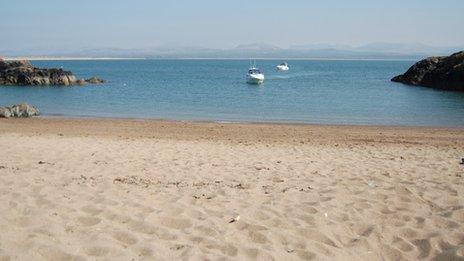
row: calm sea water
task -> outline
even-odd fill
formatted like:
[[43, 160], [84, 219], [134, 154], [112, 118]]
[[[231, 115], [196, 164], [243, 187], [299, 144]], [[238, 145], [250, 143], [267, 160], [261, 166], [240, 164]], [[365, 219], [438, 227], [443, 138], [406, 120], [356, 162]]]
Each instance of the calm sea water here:
[[245, 75], [250, 63], [246, 60], [114, 60], [111, 61], [35, 61], [34, 65], [42, 67], [61, 67], [74, 72], [79, 79], [95, 76], [108, 80], [107, 84], [81, 87], [0, 87], [0, 105], [9, 105], [22, 102], [28, 102], [38, 107], [44, 115], [91, 117], [154, 118], [160, 119], [236, 121], [314, 123], [390, 125], [413, 125], [464, 126], [464, 94], [434, 90], [420, 87], [412, 87], [390, 82], [390, 78], [405, 71], [414, 61], [290, 61], [291, 70], [287, 72], [277, 72], [274, 66], [282, 61], [257, 61], [258, 65], [266, 75], [266, 82], [261, 87], [245, 84]]

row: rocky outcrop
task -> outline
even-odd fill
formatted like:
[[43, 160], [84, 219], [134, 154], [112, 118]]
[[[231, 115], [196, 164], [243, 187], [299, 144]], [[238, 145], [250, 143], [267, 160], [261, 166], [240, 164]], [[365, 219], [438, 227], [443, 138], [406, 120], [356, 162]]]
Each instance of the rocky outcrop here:
[[13, 117], [22, 118], [36, 116], [40, 115], [40, 114], [39, 110], [35, 107], [25, 103], [22, 104], [14, 105], [10, 107], [0, 107], [0, 118], [8, 118]]
[[464, 51], [459, 52], [449, 56], [439, 57], [431, 57], [420, 61], [414, 65], [404, 74], [394, 77], [392, 81], [411, 85], [415, 85], [445, 90], [458, 91], [464, 91]]
[[78, 80], [70, 71], [66, 71], [62, 69], [53, 68], [49, 69], [43, 69], [34, 67], [28, 60], [4, 62], [0, 60], [0, 85], [18, 85], [22, 86], [31, 85], [59, 85], [63, 86], [76, 85], [83, 85], [87, 83], [95, 83], [95, 80], [89, 81], [92, 79], [96, 79], [100, 81], [99, 83], [105, 82], [104, 81], [94, 77], [88, 80]]
[[105, 83], [105, 81], [96, 77], [91, 77], [93, 78], [86, 79], [85, 82], [87, 83], [94, 84], [98, 84]]

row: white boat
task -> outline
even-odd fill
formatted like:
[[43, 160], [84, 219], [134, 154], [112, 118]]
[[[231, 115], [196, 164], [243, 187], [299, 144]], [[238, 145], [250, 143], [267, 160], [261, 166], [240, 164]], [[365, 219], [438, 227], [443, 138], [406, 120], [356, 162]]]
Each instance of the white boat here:
[[283, 63], [282, 63], [276, 66], [277, 70], [282, 71], [288, 71], [289, 69], [289, 67], [287, 63], [285, 62]]
[[263, 83], [265, 78], [263, 73], [257, 68], [256, 67], [252, 67], [248, 70], [247, 77], [247, 83], [252, 84], [259, 84]]

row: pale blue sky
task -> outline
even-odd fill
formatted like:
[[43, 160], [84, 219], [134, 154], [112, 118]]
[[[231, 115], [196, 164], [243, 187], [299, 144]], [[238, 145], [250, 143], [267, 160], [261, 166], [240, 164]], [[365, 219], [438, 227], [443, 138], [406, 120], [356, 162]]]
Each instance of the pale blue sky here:
[[236, 0], [230, 1], [222, 0], [81, 0], [77, 1], [49, 0], [0, 0], [0, 49], [75, 49], [108, 47], [131, 48], [145, 48], [170, 43], [211, 47], [232, 47], [239, 44], [259, 42], [273, 44], [283, 47], [293, 45], [317, 43], [327, 43], [345, 45], [357, 45], [375, 42], [416, 43], [443, 46], [464, 45], [464, 1], [460, 0], [282, 0]]

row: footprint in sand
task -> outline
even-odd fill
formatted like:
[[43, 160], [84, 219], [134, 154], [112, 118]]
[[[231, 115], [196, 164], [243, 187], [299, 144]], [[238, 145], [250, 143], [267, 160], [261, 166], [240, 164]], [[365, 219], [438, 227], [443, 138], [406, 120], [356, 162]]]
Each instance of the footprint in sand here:
[[238, 255], [238, 249], [234, 246], [230, 244], [224, 244], [214, 241], [205, 239], [205, 240], [202, 241], [201, 245], [208, 249], [213, 250], [218, 250], [225, 255], [233, 257]]
[[38, 249], [38, 253], [42, 256], [47, 260], [61, 260], [78, 261], [82, 261], [86, 260], [84, 257], [70, 254], [67, 253], [58, 248], [50, 247], [42, 247]]
[[137, 238], [136, 238], [130, 234], [122, 231], [117, 231], [113, 233], [112, 237], [117, 240], [125, 244], [126, 245], [132, 245], [138, 242]]
[[391, 247], [387, 245], [382, 245], [382, 252], [381, 256], [382, 260], [403, 260], [405, 259], [402, 252], [399, 250], [395, 248]]
[[31, 223], [31, 219], [27, 216], [22, 216], [18, 217], [14, 219], [14, 223], [19, 227], [26, 227], [30, 225]]
[[412, 243], [417, 247], [419, 251], [419, 256], [416, 258], [420, 259], [423, 259], [429, 257], [431, 251], [431, 247], [430, 240], [428, 239], [417, 239], [419, 240], [414, 240]]
[[415, 227], [420, 229], [424, 227], [425, 223], [425, 218], [421, 217], [414, 217], [415, 222], [414, 225]]
[[86, 254], [93, 257], [103, 257], [107, 255], [110, 251], [110, 249], [106, 247], [94, 246], [87, 249], [86, 250]]
[[266, 236], [261, 233], [260, 233], [256, 231], [249, 231], [249, 233], [248, 234], [252, 242], [260, 244], [264, 244], [268, 242], [268, 240]]
[[139, 257], [149, 257], [153, 256], [154, 253], [152, 249], [148, 247], [141, 247], [138, 252]]
[[322, 233], [316, 230], [310, 229], [305, 229], [300, 231], [301, 235], [308, 239], [328, 245], [332, 247], [334, 247], [338, 248], [337, 244], [332, 240]]
[[306, 260], [314, 260], [316, 258], [316, 254], [312, 252], [301, 250], [297, 250], [296, 253], [301, 259]]
[[250, 248], [248, 249], [243, 249], [244, 253], [245, 251], [246, 256], [252, 259], [256, 259], [257, 258], [260, 251], [259, 249], [254, 248]]
[[436, 227], [446, 229], [455, 229], [459, 227], [461, 225], [451, 220], [446, 219], [444, 218], [438, 217], [436, 218], [432, 218], [432, 220]]
[[217, 232], [213, 229], [209, 227], [203, 226], [199, 226], [195, 227], [195, 230], [199, 231], [202, 235], [208, 236], [213, 237], [211, 236], [216, 236], [217, 234]]
[[315, 225], [315, 218], [313, 216], [307, 215], [303, 215], [298, 218], [303, 221], [308, 225], [310, 226]]
[[49, 200], [44, 197], [46, 196], [41, 195], [39, 196], [37, 196], [35, 200], [35, 204], [40, 207], [45, 207], [43, 206], [51, 207], [55, 205]]
[[86, 213], [90, 215], [95, 216], [101, 213], [102, 211], [102, 210], [90, 205], [87, 205], [83, 207], [82, 206], [81, 210]]
[[409, 252], [415, 249], [414, 245], [413, 245], [407, 241], [402, 238], [398, 237], [393, 240], [392, 245], [405, 252]]
[[177, 236], [175, 234], [171, 234], [167, 229], [161, 229], [161, 227], [157, 233], [157, 235], [160, 239], [170, 241], [177, 240]]
[[190, 221], [190, 220], [182, 218], [175, 218], [165, 217], [160, 219], [160, 224], [166, 227], [170, 227], [169, 228], [182, 230], [183, 229], [189, 228], [193, 225], [192, 224]]
[[158, 232], [158, 228], [147, 223], [142, 221], [138, 221], [130, 219], [130, 220], [127, 221], [128, 228], [132, 231], [149, 235], [155, 234]]
[[262, 221], [270, 219], [270, 216], [264, 212], [262, 211], [256, 211], [254, 214], [254, 215], [256, 218], [257, 219]]
[[360, 236], [361, 237], [369, 237], [374, 230], [376, 226], [364, 224], [359, 224], [361, 225], [355, 224], [352, 229], [355, 234]]
[[464, 233], [454, 233], [448, 236], [448, 238], [449, 243], [450, 243], [457, 246], [463, 246], [463, 251], [464, 249]]
[[408, 227], [409, 228], [405, 228], [401, 230], [400, 231], [399, 235], [408, 239], [416, 238], [418, 236], [418, 232], [417, 231], [413, 229]]
[[305, 212], [309, 214], [315, 214], [319, 212], [315, 207], [309, 206], [304, 206], [303, 205], [302, 210]]
[[93, 226], [101, 222], [101, 220], [100, 218], [92, 217], [78, 217], [78, 222], [85, 226]]

